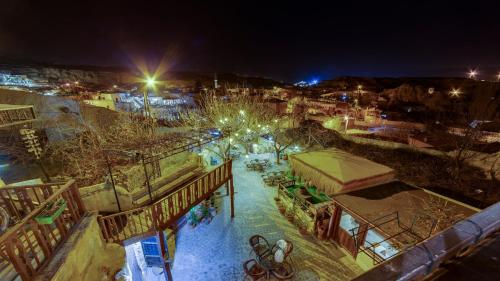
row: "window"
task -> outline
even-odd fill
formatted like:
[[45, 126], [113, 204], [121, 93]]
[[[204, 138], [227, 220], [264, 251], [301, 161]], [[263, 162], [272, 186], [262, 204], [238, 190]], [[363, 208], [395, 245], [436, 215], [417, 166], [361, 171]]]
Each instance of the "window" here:
[[356, 227], [359, 227], [359, 223], [348, 213], [343, 210], [342, 210], [340, 222], [340, 227], [344, 230], [348, 232], [350, 234], [352, 234], [350, 230]]
[[365, 240], [364, 247], [368, 248], [375, 253], [384, 259], [390, 258], [399, 252], [399, 250], [397, 249], [387, 241], [382, 241], [386, 239], [382, 236], [382, 235], [375, 231], [371, 229], [367, 231], [366, 239]]

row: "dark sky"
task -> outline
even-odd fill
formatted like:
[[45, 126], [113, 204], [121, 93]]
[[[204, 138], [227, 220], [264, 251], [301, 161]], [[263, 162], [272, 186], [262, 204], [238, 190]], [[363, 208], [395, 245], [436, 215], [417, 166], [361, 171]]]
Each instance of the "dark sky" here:
[[393, 3], [385, 1], [341, 1], [264, 1], [236, 0], [224, 2], [207, 0], [196, 3], [185, 0], [171, 1], [72, 1], [43, 1], [1, 0], [0, 5], [0, 58], [28, 59], [66, 64], [129, 65], [141, 58], [153, 64], [165, 57], [171, 69], [180, 70], [222, 71], [264, 76], [291, 81], [316, 78], [323, 79], [344, 75], [375, 76], [413, 76], [464, 75], [468, 68], [478, 67], [484, 80], [494, 76], [500, 69], [500, 1], [400, 1]]

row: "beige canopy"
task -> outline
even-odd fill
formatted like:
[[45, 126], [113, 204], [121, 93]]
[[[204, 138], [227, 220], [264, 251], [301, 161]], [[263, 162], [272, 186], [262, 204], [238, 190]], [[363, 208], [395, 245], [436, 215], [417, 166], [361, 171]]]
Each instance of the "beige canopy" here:
[[388, 167], [348, 153], [344, 151], [333, 148], [324, 150], [295, 154], [290, 156], [290, 163], [294, 173], [315, 185], [319, 190], [331, 195], [350, 190], [359, 189], [392, 180], [394, 177], [394, 170]]

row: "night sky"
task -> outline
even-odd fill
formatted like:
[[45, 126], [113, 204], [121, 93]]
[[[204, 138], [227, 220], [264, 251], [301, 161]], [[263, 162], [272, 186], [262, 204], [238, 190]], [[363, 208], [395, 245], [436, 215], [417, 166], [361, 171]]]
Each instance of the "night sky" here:
[[200, 1], [194, 4], [187, 1], [106, 1], [40, 1], [2, 0], [0, 10], [0, 58], [31, 60], [67, 64], [129, 66], [140, 60], [146, 60], [152, 65], [164, 58], [172, 70], [215, 71], [264, 76], [290, 81], [318, 78], [325, 79], [344, 75], [367, 76], [463, 76], [468, 69], [477, 67], [485, 80], [500, 72], [500, 1], [445, 1], [396, 2], [378, 1], [341, 1], [260, 1]]

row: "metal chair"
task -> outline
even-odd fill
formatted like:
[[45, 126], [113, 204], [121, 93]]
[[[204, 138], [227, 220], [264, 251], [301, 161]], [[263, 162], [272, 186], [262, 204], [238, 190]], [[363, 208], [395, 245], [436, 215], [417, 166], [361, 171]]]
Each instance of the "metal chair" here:
[[267, 272], [259, 265], [255, 259], [250, 259], [252, 260], [248, 260], [243, 263], [243, 268], [245, 273], [245, 279], [247, 278], [246, 277], [250, 277], [252, 281], [256, 281], [259, 280], [265, 276]]
[[291, 264], [285, 261], [282, 264], [279, 268], [276, 269], [271, 272], [274, 277], [279, 280], [288, 280], [292, 279], [295, 273], [295, 271]]
[[249, 243], [252, 249], [250, 253], [253, 252], [259, 257], [271, 252], [271, 248], [268, 241], [262, 236], [260, 235], [254, 235], [249, 239]]

